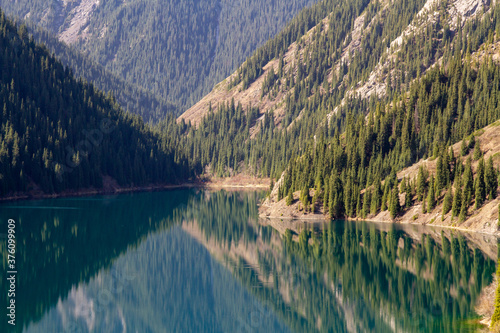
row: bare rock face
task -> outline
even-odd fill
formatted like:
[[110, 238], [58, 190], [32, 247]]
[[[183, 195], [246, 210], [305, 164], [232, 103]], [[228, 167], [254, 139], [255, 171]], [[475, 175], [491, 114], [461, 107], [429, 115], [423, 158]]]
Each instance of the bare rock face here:
[[[368, 80], [354, 90], [350, 95], [358, 95], [364, 98], [367, 98], [374, 94], [378, 96], [384, 96], [386, 91], [385, 76], [383, 72], [389, 72], [392, 66], [391, 61], [396, 53], [404, 42], [406, 37], [419, 32], [424, 31], [424, 27], [430, 22], [434, 22], [440, 19], [439, 7], [442, 0], [427, 0], [424, 6], [416, 16], [413, 22], [403, 31], [401, 35], [394, 39], [390, 44], [385, 62], [380, 62], [369, 76]], [[449, 19], [449, 23], [452, 30], [456, 30], [459, 19], [462, 26], [469, 20], [489, 10], [490, 0], [453, 0], [447, 4], [447, 8]]]
[[458, 13], [459, 14], [464, 17], [469, 17], [473, 16], [490, 4], [488, 0], [457, 0], [454, 4], [456, 9]]
[[[100, 4], [100, 0], [62, 0], [52, 3], [48, 1], [40, 19], [40, 25], [57, 35], [58, 39], [68, 44], [72, 44], [81, 38], [84, 38], [88, 29], [89, 22], [93, 14]], [[24, 17], [25, 20], [32, 18], [32, 13], [28, 12]]]
[[65, 14], [64, 24], [60, 27], [58, 37], [62, 41], [68, 44], [72, 44], [80, 38], [84, 37], [88, 23], [93, 13], [100, 3], [100, 0], [77, 0], [75, 1], [63, 0], [63, 16]]
[[477, 14], [484, 11], [490, 4], [490, 0], [455, 0], [449, 8], [448, 11], [452, 19], [451, 26], [456, 28], [458, 21], [459, 15], [462, 19], [462, 23], [466, 19], [473, 17]]

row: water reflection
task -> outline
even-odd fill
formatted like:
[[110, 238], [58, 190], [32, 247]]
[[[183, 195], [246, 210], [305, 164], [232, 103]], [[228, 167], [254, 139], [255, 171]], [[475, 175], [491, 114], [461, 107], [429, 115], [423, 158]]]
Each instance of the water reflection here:
[[[338, 221], [314, 228], [311, 224], [292, 224], [293, 233], [284, 229], [291, 224], [278, 221], [258, 221], [257, 205], [262, 195], [252, 192], [178, 190], [168, 192], [142, 193], [120, 196], [35, 201], [0, 205], [0, 220], [6, 231], [7, 218], [17, 219], [18, 258], [17, 332], [36, 332], [331, 332], [364, 331], [452, 332], [473, 330], [477, 324], [474, 306], [481, 290], [491, 282], [495, 267], [496, 239], [444, 230]], [[0, 248], [4, 258], [2, 270], [6, 271], [5, 238]], [[5, 305], [7, 294], [2, 292], [0, 299]], [[2, 332], [11, 329], [2, 321]], [[0, 286], [6, 291], [6, 281], [2, 280]]]

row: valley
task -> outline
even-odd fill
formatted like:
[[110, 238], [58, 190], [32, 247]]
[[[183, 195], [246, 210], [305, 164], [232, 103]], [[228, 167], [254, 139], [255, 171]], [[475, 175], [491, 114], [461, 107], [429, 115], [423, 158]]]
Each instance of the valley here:
[[[0, 215], [10, 214], [21, 223], [23, 248], [32, 252], [25, 265], [36, 268], [20, 282], [26, 289], [38, 276], [50, 281], [46, 268], [73, 274], [59, 286], [47, 282], [49, 289], [24, 307], [23, 331], [68, 330], [67, 318], [84, 331], [166, 330], [211, 332], [242, 331], [373, 331], [444, 332], [500, 329], [500, 269], [496, 272], [500, 229], [500, 3], [481, 0], [256, 0], [148, 1], [142, 0], [0, 1]], [[141, 277], [148, 282], [117, 293], [100, 314], [88, 305], [98, 301], [103, 281], [114, 282], [112, 270], [128, 265], [153, 273]], [[91, 218], [104, 225], [102, 253], [87, 253], [86, 242], [100, 242]], [[264, 306], [266, 315], [261, 324], [244, 319], [250, 310], [247, 301]], [[154, 315], [135, 311], [134, 304], [141, 304]], [[69, 259], [80, 254], [74, 272]], [[75, 316], [79, 305], [90, 309]], [[140, 247], [148, 254], [147, 258], [134, 250]], [[114, 218], [114, 209], [124, 210]]]

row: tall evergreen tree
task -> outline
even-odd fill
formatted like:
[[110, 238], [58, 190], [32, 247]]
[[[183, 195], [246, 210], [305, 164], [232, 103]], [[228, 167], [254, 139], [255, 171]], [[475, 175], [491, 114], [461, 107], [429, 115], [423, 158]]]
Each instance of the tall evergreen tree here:
[[399, 213], [401, 209], [399, 199], [399, 192], [397, 184], [396, 184], [392, 190], [391, 192], [390, 203], [390, 207], [389, 207], [391, 218], [394, 219]]
[[426, 191], [427, 183], [427, 173], [424, 168], [420, 165], [417, 178], [417, 195], [418, 201], [422, 201], [423, 199], [424, 192]]
[[479, 161], [476, 175], [475, 184], [475, 208], [477, 209], [481, 207], [485, 200], [486, 196], [485, 172], [484, 158], [481, 158]]
[[453, 202], [453, 198], [451, 193], [451, 189], [449, 189], [446, 193], [443, 203], [443, 209], [442, 213], [443, 217], [444, 220], [444, 216], [449, 213], [449, 212], [452, 208]]
[[497, 195], [497, 187], [498, 189], [497, 176], [496, 171], [493, 165], [493, 160], [491, 156], [490, 157], [487, 162], [485, 172], [485, 183], [487, 196], [489, 200], [495, 199]]
[[434, 209], [436, 204], [436, 200], [434, 188], [434, 179], [433, 175], [431, 175], [428, 192], [427, 197], [427, 212], [430, 213]]

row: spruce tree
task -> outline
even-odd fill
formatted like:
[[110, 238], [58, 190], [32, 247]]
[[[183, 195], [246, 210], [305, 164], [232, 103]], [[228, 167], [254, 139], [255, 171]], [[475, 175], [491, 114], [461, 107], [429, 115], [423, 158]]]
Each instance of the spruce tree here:
[[468, 209], [469, 204], [467, 203], [467, 199], [465, 191], [465, 188], [462, 197], [462, 203], [459, 215], [459, 221], [464, 221], [467, 215]]
[[387, 179], [384, 184], [384, 193], [382, 199], [381, 211], [385, 211], [388, 209], [387, 204], [387, 202], [390, 197], [391, 192], [389, 187], [389, 183]]
[[451, 189], [449, 189], [446, 193], [446, 194], [443, 201], [443, 211], [442, 213], [443, 217], [443, 221], [444, 220], [444, 216], [452, 209], [453, 197], [452, 199]]
[[399, 214], [401, 207], [400, 208], [399, 196], [399, 192], [397, 184], [396, 184], [391, 192], [390, 203], [390, 207], [389, 207], [391, 218], [393, 219]]
[[291, 188], [290, 188], [288, 192], [288, 194], [286, 198], [286, 205], [288, 206], [292, 205], [293, 201], [293, 192]]
[[486, 191], [488, 199], [491, 200], [495, 199], [497, 195], [497, 177], [495, 169], [494, 169], [492, 157], [490, 155], [490, 157], [487, 162], [486, 166], [485, 175], [485, 179]]
[[467, 144], [465, 139], [463, 139], [461, 143], [461, 151], [460, 149], [461, 156], [466, 156], [469, 150], [469, 148]]
[[366, 191], [365, 192], [363, 198], [362, 217], [365, 218], [366, 218], [369, 213], [370, 209], [371, 199], [371, 193], [372, 193], [371, 189]]
[[333, 175], [332, 175], [329, 186], [330, 187], [329, 194], [328, 208], [329, 212], [330, 218], [334, 218], [335, 216], [334, 207], [335, 193], [334, 180]]
[[499, 202], [498, 209], [498, 227], [500, 227], [500, 204]]
[[475, 161], [477, 161], [482, 157], [482, 153], [479, 142], [476, 142], [474, 149], [473, 157]]
[[406, 193], [405, 194], [405, 206], [406, 208], [410, 208], [412, 204], [412, 196], [411, 189], [407, 189]]
[[[427, 209], [426, 204], [427, 200], [422, 200], [422, 212], [423, 214], [427, 213]], [[423, 197], [427, 198], [427, 195], [424, 191]]]
[[304, 186], [300, 194], [300, 201], [302, 202], [305, 211], [308, 211], [310, 198], [309, 193], [309, 189], [307, 185], [304, 185]]
[[498, 205], [498, 227], [500, 227], [500, 202]]
[[447, 174], [447, 170], [448, 166], [446, 165], [445, 164], [444, 159], [442, 155], [441, 154], [438, 158], [437, 164], [436, 183], [436, 192], [439, 196], [441, 190], [445, 187], [447, 183], [447, 179], [448, 175]]
[[417, 190], [416, 188], [417, 193], [417, 197], [418, 201], [422, 201], [424, 197], [424, 192], [426, 191], [427, 183], [427, 175], [423, 167], [421, 165], [419, 168], [417, 179]]
[[[500, 283], [498, 283], [497, 288], [495, 293], [495, 297], [494, 310], [491, 320], [491, 326], [492, 328], [496, 327], [496, 325], [500, 320]], [[497, 273], [496, 271], [497, 278], [500, 282], [500, 264], [497, 263]]]
[[434, 178], [432, 175], [430, 179], [428, 194], [427, 197], [427, 212], [430, 213], [434, 209], [436, 204], [436, 200], [434, 188]]
[[379, 201], [380, 203], [380, 191], [376, 188], [375, 188], [371, 196], [370, 210], [370, 214], [372, 215], [376, 215], [378, 212], [380, 206]]
[[357, 192], [357, 197], [356, 210], [355, 215], [358, 217], [362, 217], [362, 207], [361, 194], [359, 190]]
[[467, 160], [463, 176], [463, 186], [462, 206], [466, 205], [465, 206], [466, 210], [469, 206], [471, 201], [474, 188], [473, 176], [472, 169], [472, 162], [470, 156]]
[[481, 158], [478, 165], [475, 182], [475, 207], [476, 209], [480, 208], [483, 204], [485, 200], [486, 194], [486, 187], [484, 179], [485, 173], [484, 158]]
[[459, 215], [462, 203], [462, 192], [461, 183], [461, 179], [460, 176], [455, 184], [455, 192], [453, 197], [452, 212], [452, 218], [457, 216]]
[[471, 139], [468, 146], [469, 150], [475, 148], [476, 144], [476, 139], [474, 135], [472, 135]]

